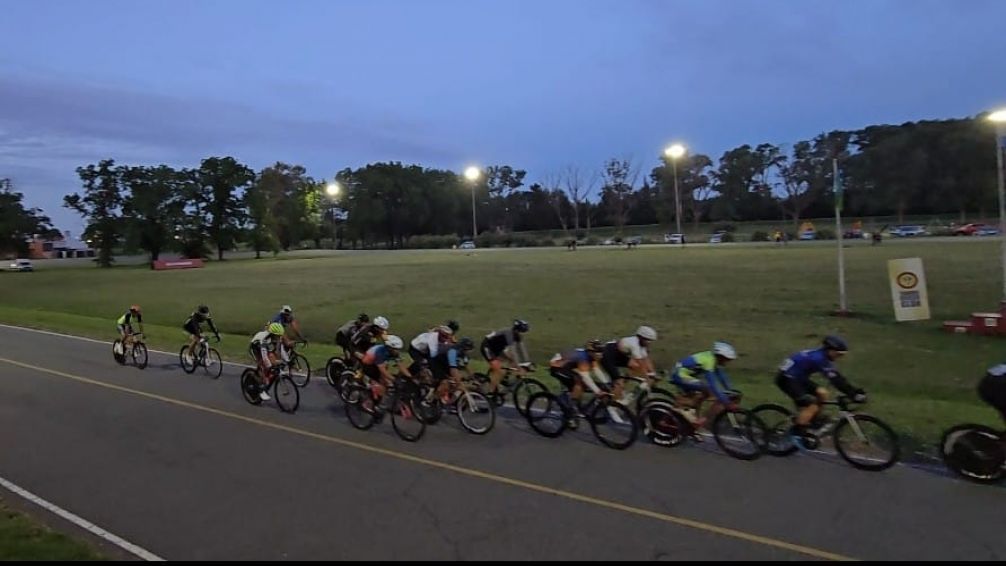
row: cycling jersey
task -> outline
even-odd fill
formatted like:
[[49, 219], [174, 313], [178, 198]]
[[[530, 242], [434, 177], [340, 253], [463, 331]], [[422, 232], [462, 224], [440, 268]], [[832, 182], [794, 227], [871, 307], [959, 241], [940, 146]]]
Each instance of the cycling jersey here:
[[258, 331], [252, 338], [249, 345], [249, 351], [256, 360], [260, 362], [267, 359], [269, 353], [275, 353], [279, 343], [279, 339], [267, 331]]
[[619, 373], [618, 368], [627, 368], [631, 360], [638, 360], [648, 358], [648, 352], [646, 348], [641, 345], [638, 336], [631, 336], [615, 341], [608, 342], [604, 345], [601, 363], [604, 369], [612, 380], [619, 378]]
[[823, 348], [811, 350], [804, 350], [792, 355], [783, 362], [779, 369], [781, 374], [788, 378], [803, 381], [809, 381], [811, 376], [815, 373], [820, 373], [830, 380], [834, 380], [839, 375], [827, 355], [827, 351]]
[[701, 381], [696, 378], [700, 373], [704, 379], [709, 392], [714, 394], [720, 402], [725, 404], [730, 402], [724, 391], [733, 389], [726, 375], [718, 365], [713, 351], [705, 351], [691, 355], [677, 362], [671, 379], [678, 385], [686, 389], [705, 390]]
[[117, 324], [121, 326], [127, 326], [131, 324], [131, 320], [135, 315], [136, 322], [142, 324], [142, 318], [141, 313], [137, 313], [134, 315], [131, 311], [127, 311], [124, 315], [120, 316], [117, 320]]
[[292, 314], [288, 317], [281, 311], [271, 319], [270, 319], [269, 323], [279, 323], [286, 327], [293, 323], [294, 319]]
[[572, 390], [575, 383], [575, 377], [579, 377], [588, 388], [596, 394], [602, 389], [596, 384], [592, 376], [604, 386], [609, 380], [600, 366], [585, 349], [574, 349], [555, 355], [550, 361], [550, 375], [556, 378], [568, 389]]
[[497, 331], [495, 331], [485, 336], [480, 346], [481, 353], [486, 360], [491, 361], [501, 356], [508, 347], [512, 347], [518, 359], [518, 363], [526, 363], [529, 359], [525, 344], [520, 333], [515, 333], [511, 327]]
[[440, 348], [439, 333], [435, 330], [431, 330], [415, 337], [410, 343], [410, 353], [413, 349], [424, 355], [431, 359], [436, 358], [440, 352]]
[[391, 350], [386, 346], [381, 344], [370, 347], [366, 352], [363, 358], [362, 363], [366, 366], [377, 366], [385, 363], [389, 361], [394, 361], [398, 359], [398, 355], [393, 355]]
[[219, 334], [217, 329], [214, 324], [212, 319], [208, 314], [204, 315], [196, 311], [188, 317], [182, 327], [191, 334], [197, 335], [201, 333], [201, 325], [205, 322], [209, 327], [215, 334]]

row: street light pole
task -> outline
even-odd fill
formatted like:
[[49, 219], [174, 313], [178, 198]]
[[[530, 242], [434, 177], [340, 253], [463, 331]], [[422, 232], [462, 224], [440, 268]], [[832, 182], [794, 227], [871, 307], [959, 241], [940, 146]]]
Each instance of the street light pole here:
[[1003, 293], [1002, 300], [1006, 302], [1006, 188], [1004, 180], [1004, 172], [1003, 155], [1004, 151], [1003, 140], [1006, 135], [1006, 125], [1000, 122], [997, 126], [997, 131], [996, 135], [998, 186], [999, 212], [999, 233], [1001, 241], [1001, 260], [1003, 272]]
[[478, 167], [472, 166], [465, 169], [464, 175], [471, 185], [472, 197], [472, 214], [473, 230], [472, 239], [473, 243], [477, 235], [476, 206], [475, 194], [476, 186], [476, 181], [480, 178], [481, 172]]
[[677, 160], [675, 157], [672, 161], [672, 165], [674, 177], [674, 182], [676, 206], [676, 226], [678, 234], [682, 234], [681, 221], [681, 205], [677, 167]]
[[472, 211], [473, 233], [473, 242], [477, 235], [476, 205], [475, 196], [475, 185], [473, 182], [471, 186], [472, 204]]

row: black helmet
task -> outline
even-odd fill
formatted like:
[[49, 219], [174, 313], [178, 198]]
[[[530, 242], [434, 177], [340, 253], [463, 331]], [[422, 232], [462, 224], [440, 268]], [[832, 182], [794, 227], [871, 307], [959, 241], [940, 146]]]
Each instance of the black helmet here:
[[357, 322], [364, 323], [368, 323], [370, 320], [369, 316], [365, 313], [360, 313], [357, 318]]
[[825, 349], [833, 350], [841, 352], [847, 352], [848, 348], [847, 344], [841, 337], [830, 335], [824, 338], [822, 344]]
[[514, 319], [512, 327], [515, 332], [525, 333], [529, 331], [529, 325], [526, 321], [519, 319]]
[[457, 333], [460, 327], [459, 323], [455, 320], [452, 319], [447, 321], [446, 326], [451, 329], [452, 333]]
[[458, 343], [458, 347], [463, 351], [471, 350], [474, 346], [473, 340], [469, 337], [462, 337]]
[[600, 353], [603, 349], [603, 345], [601, 341], [597, 339], [592, 339], [587, 341], [585, 348], [586, 351], [592, 353]]
[[199, 313], [204, 315], [209, 313], [210, 309], [207, 305], [200, 305], [196, 308]]

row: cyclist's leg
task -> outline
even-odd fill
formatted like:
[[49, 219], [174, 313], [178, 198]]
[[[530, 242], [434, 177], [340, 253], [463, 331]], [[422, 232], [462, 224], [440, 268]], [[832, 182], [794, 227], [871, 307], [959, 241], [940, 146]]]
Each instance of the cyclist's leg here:
[[979, 398], [984, 402], [997, 410], [1006, 426], [1006, 379], [999, 377], [995, 377], [987, 375], [979, 382], [978, 389]]
[[798, 380], [790, 378], [780, 372], [776, 378], [776, 384], [794, 403], [798, 411], [795, 424], [800, 432], [804, 431], [819, 411], [819, 399], [816, 393], [817, 386], [812, 382], [802, 383]]

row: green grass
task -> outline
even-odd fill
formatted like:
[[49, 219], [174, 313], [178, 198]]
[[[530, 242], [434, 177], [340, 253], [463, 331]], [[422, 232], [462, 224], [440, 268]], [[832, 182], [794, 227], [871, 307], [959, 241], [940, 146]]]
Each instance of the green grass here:
[[[963, 420], [997, 424], [994, 413], [978, 402], [973, 388], [988, 366], [1002, 360], [1003, 340], [947, 334], [940, 330], [941, 321], [996, 308], [1000, 286], [997, 241], [894, 242], [877, 247], [856, 244], [846, 250], [849, 302], [856, 318], [829, 317], [837, 299], [834, 246], [820, 245], [619, 249], [541, 249], [480, 251], [330, 252], [321, 257], [212, 262], [205, 269], [156, 272], [143, 268], [66, 268], [0, 276], [0, 321], [35, 326], [111, 340], [115, 336], [114, 319], [132, 302], [142, 303], [151, 347], [176, 352], [183, 342], [182, 321], [198, 302], [208, 303], [226, 336], [220, 350], [230, 359], [245, 360], [248, 337], [285, 303], [292, 303], [312, 344], [305, 352], [317, 368], [335, 349], [330, 345], [336, 327], [360, 312], [390, 317], [393, 332], [408, 340], [429, 326], [449, 318], [460, 319], [463, 334], [477, 338], [519, 316], [531, 321], [530, 350], [541, 366], [553, 352], [579, 345], [592, 336], [606, 339], [630, 334], [639, 323], [650, 323], [662, 333], [652, 352], [662, 368], [720, 338], [732, 342], [742, 355], [728, 370], [752, 402], [784, 399], [771, 383], [775, 368], [792, 351], [815, 346], [823, 335], [837, 332], [847, 338], [853, 351], [840, 364], [841, 370], [871, 393], [870, 411], [890, 421], [906, 435], [933, 440], [943, 428]], [[888, 258], [921, 257], [925, 265], [933, 315], [931, 322], [894, 323], [886, 267]]]
[[0, 561], [27, 561], [103, 560], [102, 555], [85, 543], [55, 532], [25, 516], [9, 509], [0, 500]]

